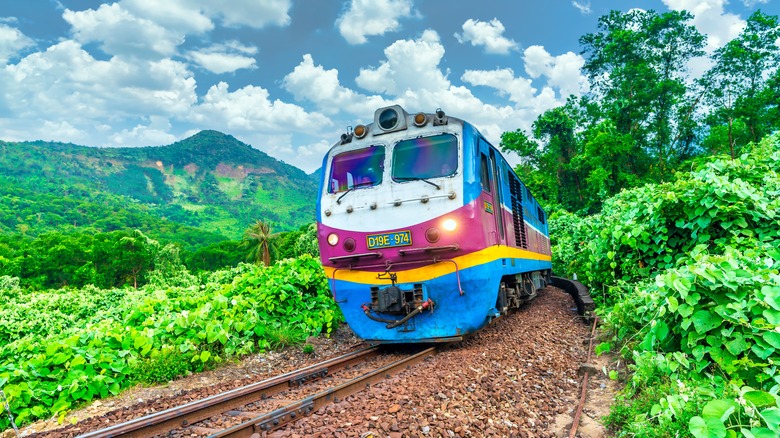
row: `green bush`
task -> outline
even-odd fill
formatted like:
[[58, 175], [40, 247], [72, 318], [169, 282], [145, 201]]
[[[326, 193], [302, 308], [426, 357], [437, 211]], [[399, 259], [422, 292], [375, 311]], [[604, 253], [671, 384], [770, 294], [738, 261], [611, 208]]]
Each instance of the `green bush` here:
[[[5, 392], [18, 425], [54, 415], [64, 416], [69, 410], [85, 402], [119, 392], [137, 382], [160, 382], [214, 365], [224, 359], [302, 341], [308, 336], [331, 332], [343, 317], [331, 297], [321, 264], [308, 255], [296, 259], [289, 259], [269, 267], [246, 265], [213, 274], [208, 283], [187, 287], [113, 291], [90, 290], [82, 291], [63, 290], [31, 295], [15, 302], [15, 309], [2, 308], [3, 316], [13, 317], [14, 324], [3, 326], [7, 342], [0, 343], [0, 386]], [[0, 430], [9, 426], [9, 420], [4, 415], [0, 420]], [[26, 335], [17, 329], [20, 324], [34, 330]], [[56, 303], [67, 311], [61, 311], [44, 303]], [[26, 301], [29, 305], [16, 314]]]
[[604, 203], [602, 213], [582, 219], [566, 214], [551, 215], [550, 228], [560, 233], [553, 242], [553, 258], [558, 260], [555, 268], [566, 274], [576, 273], [590, 287], [609, 338], [605, 344], [616, 346], [633, 371], [621, 396], [607, 420], [619, 436], [693, 436], [697, 438], [758, 437], [780, 436], [780, 374], [778, 368], [780, 357], [780, 133], [758, 145], [751, 145], [739, 159], [717, 157], [704, 160], [690, 173], [680, 174], [671, 182], [624, 191]]

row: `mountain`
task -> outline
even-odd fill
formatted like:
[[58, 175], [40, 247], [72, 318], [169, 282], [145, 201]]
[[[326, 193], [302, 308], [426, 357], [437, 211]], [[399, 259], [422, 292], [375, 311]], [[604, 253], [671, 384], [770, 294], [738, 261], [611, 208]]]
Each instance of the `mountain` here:
[[213, 239], [238, 239], [249, 224], [257, 220], [272, 222], [274, 231], [292, 230], [313, 221], [317, 181], [298, 168], [279, 161], [231, 136], [215, 131], [202, 131], [195, 135], [167, 146], [128, 148], [99, 148], [52, 142], [0, 142], [0, 231], [37, 235], [46, 231], [68, 227], [89, 227], [102, 231], [126, 228], [139, 228], [156, 236], [199, 231], [213, 235]]

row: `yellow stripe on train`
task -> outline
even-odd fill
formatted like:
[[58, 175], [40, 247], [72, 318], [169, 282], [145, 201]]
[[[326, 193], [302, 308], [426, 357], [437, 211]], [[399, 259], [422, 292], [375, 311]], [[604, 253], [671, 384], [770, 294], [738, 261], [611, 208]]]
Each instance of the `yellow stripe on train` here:
[[[408, 270], [393, 270], [398, 276], [398, 283], [420, 282], [456, 272], [456, 269], [461, 270], [506, 258], [526, 259], [544, 261], [551, 261], [551, 256], [543, 254], [501, 245], [503, 246], [494, 246], [452, 259], [441, 259], [438, 263]], [[377, 272], [344, 269], [325, 266], [324, 270], [328, 278], [364, 284], [375, 284]]]

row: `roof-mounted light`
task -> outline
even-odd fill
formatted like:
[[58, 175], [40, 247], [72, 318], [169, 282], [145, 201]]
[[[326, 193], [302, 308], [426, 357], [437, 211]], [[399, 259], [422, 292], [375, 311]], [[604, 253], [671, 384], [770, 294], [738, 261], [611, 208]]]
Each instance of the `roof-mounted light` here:
[[373, 130], [373, 135], [378, 135], [391, 132], [399, 131], [407, 129], [407, 114], [400, 105], [394, 105], [387, 107], [378, 109], [375, 113], [374, 124], [376, 129]]
[[359, 139], [361, 139], [365, 137], [368, 131], [367, 127], [366, 126], [361, 124], [362, 125], [357, 125], [354, 129], [354, 135]]
[[434, 126], [445, 125], [448, 123], [448, 119], [445, 114], [443, 110], [441, 108], [437, 108], [435, 112], [435, 114], [433, 122]]
[[418, 127], [422, 127], [423, 126], [427, 123], [428, 119], [425, 113], [419, 112], [414, 117], [414, 125]]

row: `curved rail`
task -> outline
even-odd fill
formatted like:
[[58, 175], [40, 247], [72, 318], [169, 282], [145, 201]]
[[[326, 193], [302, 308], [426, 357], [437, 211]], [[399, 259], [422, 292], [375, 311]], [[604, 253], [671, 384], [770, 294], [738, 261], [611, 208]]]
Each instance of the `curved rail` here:
[[255, 401], [263, 399], [288, 389], [323, 377], [334, 372], [365, 360], [378, 354], [379, 345], [369, 347], [315, 364], [305, 368], [242, 387], [146, 416], [138, 418], [110, 427], [82, 435], [83, 438], [131, 437], [145, 437], [164, 434], [170, 431], [191, 425], [197, 422], [242, 406]]
[[312, 412], [329, 403], [337, 402], [341, 399], [364, 389], [368, 389], [371, 385], [409, 368], [431, 356], [437, 352], [438, 347], [430, 347], [418, 353], [385, 366], [372, 372], [343, 383], [335, 387], [326, 390], [273, 411], [260, 415], [245, 422], [209, 436], [213, 438], [219, 438], [228, 437], [233, 438], [244, 437], [248, 438], [264, 432], [269, 432], [282, 426], [298, 417]]

